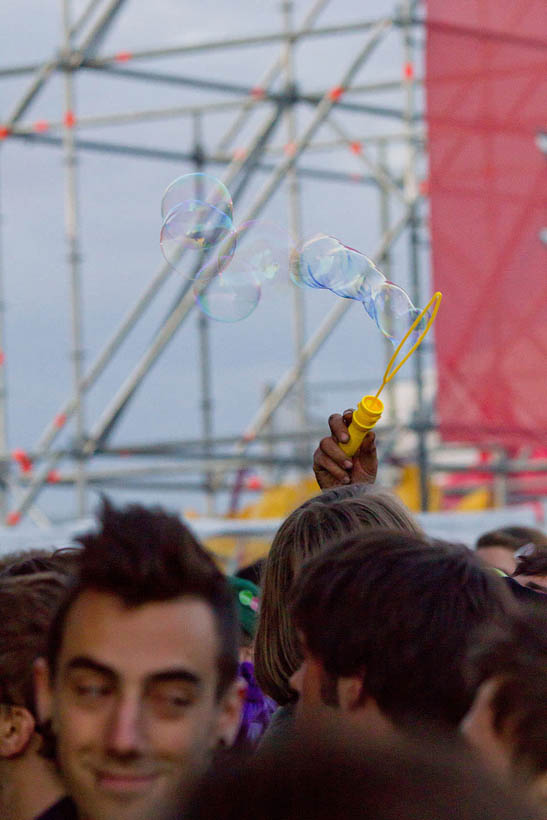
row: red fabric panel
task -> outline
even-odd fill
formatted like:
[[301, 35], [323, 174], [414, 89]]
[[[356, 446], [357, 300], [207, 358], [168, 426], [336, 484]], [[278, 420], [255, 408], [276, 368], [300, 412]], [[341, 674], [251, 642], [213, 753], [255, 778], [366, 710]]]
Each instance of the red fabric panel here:
[[439, 383], [438, 406], [441, 433], [445, 439], [504, 443], [508, 445], [547, 441], [547, 247], [540, 239], [540, 230], [547, 226], [547, 159], [537, 145], [539, 131], [547, 132], [547, 2], [543, 0], [427, 0], [426, 103], [429, 145], [432, 257], [434, 285], [445, 294], [436, 328]]

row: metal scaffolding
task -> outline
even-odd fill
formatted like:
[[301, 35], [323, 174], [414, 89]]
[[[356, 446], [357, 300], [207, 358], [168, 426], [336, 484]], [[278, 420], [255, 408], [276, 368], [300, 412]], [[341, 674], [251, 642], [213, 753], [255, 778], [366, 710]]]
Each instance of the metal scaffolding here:
[[[73, 388], [25, 457], [34, 469], [20, 471], [11, 459], [4, 425], [6, 398], [3, 372], [0, 367], [0, 431], [2, 503], [7, 524], [15, 524], [28, 514], [39, 524], [48, 520], [37, 505], [45, 487], [70, 486], [76, 489], [75, 515], [85, 516], [89, 487], [125, 486], [138, 492], [152, 487], [172, 490], [199, 489], [208, 496], [208, 513], [214, 512], [216, 492], [229, 489], [250, 467], [274, 465], [306, 470], [313, 445], [324, 432], [313, 427], [306, 405], [307, 366], [354, 303], [340, 298], [306, 339], [302, 291], [293, 290], [293, 363], [271, 388], [238, 438], [215, 438], [207, 320], [200, 315], [196, 324], [200, 346], [202, 439], [113, 448], [109, 439], [138, 389], [179, 329], [196, 310], [192, 289], [185, 285], [145, 351], [95, 419], [89, 414], [85, 397], [173, 273], [166, 263], [157, 271], [93, 361], [84, 367], [81, 333], [82, 311], [79, 210], [86, 207], [86, 194], [78, 177], [77, 157], [81, 151], [185, 162], [188, 171], [205, 170], [221, 177], [237, 203], [259, 170], [264, 180], [241, 221], [257, 219], [282, 185], [288, 197], [289, 228], [294, 240], [301, 238], [301, 181], [309, 178], [335, 182], [353, 180], [355, 175], [343, 169], [323, 168], [317, 157], [345, 145], [362, 165], [359, 183], [377, 188], [380, 232], [373, 258], [387, 265], [393, 243], [406, 234], [414, 303], [422, 305], [425, 295], [418, 245], [424, 226], [420, 182], [424, 161], [424, 136], [421, 111], [414, 93], [422, 81], [416, 70], [416, 33], [423, 24], [417, 0], [408, 0], [380, 18], [333, 25], [321, 25], [321, 14], [329, 5], [329, 0], [315, 0], [297, 27], [292, 0], [280, 2], [280, 30], [272, 33], [102, 55], [101, 44], [120, 11], [130, 0], [91, 0], [76, 21], [71, 19], [70, 0], [61, 0], [64, 40], [57, 54], [44, 64], [0, 66], [0, 79], [30, 77], [28, 87], [0, 126], [0, 138], [30, 145], [47, 145], [63, 151], [65, 182], [65, 231], [71, 288]], [[218, 100], [114, 113], [78, 116], [73, 83], [80, 72], [216, 93]], [[151, 60], [264, 46], [277, 45], [280, 53], [265, 72], [252, 82], [237, 83], [149, 69]], [[308, 39], [342, 38], [349, 34], [361, 36], [360, 48], [349, 54], [345, 69], [323, 93], [308, 93], [299, 85], [293, 50]], [[186, 119], [192, 121], [192, 139], [179, 150], [94, 139], [84, 133], [104, 126]], [[434, 426], [430, 401], [425, 398], [422, 356], [415, 357], [415, 378], [417, 403], [413, 424], [422, 476], [422, 502], [427, 505], [428, 438]], [[389, 79], [363, 82], [361, 71], [388, 36], [402, 39], [404, 60]], [[25, 118], [31, 104], [58, 73], [64, 78], [65, 112], [62, 119], [43, 122]], [[267, 425], [291, 391], [296, 395], [299, 431], [272, 433]], [[212, 151], [204, 147], [201, 130], [208, 117], [221, 113], [232, 120]], [[363, 113], [394, 122], [392, 129], [357, 134], [347, 114]], [[99, 456], [115, 457], [123, 451], [148, 458], [147, 466], [97, 468]], [[367, 92], [402, 92], [402, 106], [373, 105], [366, 101]], [[405, 145], [406, 158], [403, 176], [390, 166], [386, 146]], [[235, 151], [234, 142], [258, 113], [260, 122], [252, 137]], [[272, 443], [295, 441], [294, 456], [272, 454]], [[60, 434], [73, 423], [73, 446], [57, 446]], [[300, 106], [309, 113], [306, 126], [299, 128], [297, 114]], [[3, 305], [0, 279], [0, 338], [3, 333]], [[212, 275], [212, 264], [201, 279], [206, 287]], [[390, 417], [392, 427], [398, 423], [396, 414]], [[61, 461], [69, 466], [59, 473]]]

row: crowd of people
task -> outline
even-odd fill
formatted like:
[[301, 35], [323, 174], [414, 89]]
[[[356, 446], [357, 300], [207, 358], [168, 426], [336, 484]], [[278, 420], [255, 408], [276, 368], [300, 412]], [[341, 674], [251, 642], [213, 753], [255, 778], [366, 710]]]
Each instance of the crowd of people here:
[[375, 487], [377, 460], [374, 432], [350, 460], [337, 445], [346, 439], [351, 412], [330, 418], [330, 432], [314, 453], [314, 470], [321, 492], [292, 512], [280, 527], [264, 560], [228, 578], [183, 521], [161, 509], [130, 505], [119, 510], [104, 497], [95, 528], [70, 549], [5, 556], [0, 563], [0, 817], [4, 820], [174, 820], [178, 818], [271, 818], [277, 820], [363, 817], [372, 820], [527, 820], [547, 818], [547, 538], [539, 529], [507, 528], [481, 536], [474, 551], [460, 544], [430, 539], [396, 496]]

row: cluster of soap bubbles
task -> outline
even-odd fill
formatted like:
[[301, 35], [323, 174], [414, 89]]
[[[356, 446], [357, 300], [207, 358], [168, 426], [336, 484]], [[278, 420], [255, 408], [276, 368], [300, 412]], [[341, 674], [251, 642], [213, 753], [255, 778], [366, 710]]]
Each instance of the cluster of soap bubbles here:
[[163, 222], [160, 237], [160, 245], [165, 258], [173, 268], [191, 280], [197, 305], [209, 317], [222, 322], [237, 322], [249, 316], [258, 305], [265, 285], [288, 271], [289, 255], [288, 235], [276, 226], [263, 221], [250, 221], [235, 227], [233, 219], [233, 204], [229, 191], [221, 181], [204, 173], [191, 173], [178, 178], [166, 189], [162, 201]]
[[[249, 316], [258, 305], [265, 286], [274, 280], [289, 281], [300, 287], [328, 289], [339, 296], [360, 301], [381, 332], [397, 345], [420, 313], [402, 288], [388, 281], [369, 258], [328, 235], [319, 234], [291, 250], [288, 235], [275, 225], [262, 221], [250, 221], [234, 227], [233, 204], [229, 191], [221, 181], [204, 173], [191, 173], [178, 178], [166, 189], [162, 201], [161, 250], [169, 264], [191, 281], [197, 305], [208, 317], [225, 322], [237, 322]], [[424, 328], [427, 315], [413, 334], [414, 338]]]
[[[396, 345], [400, 342], [420, 313], [404, 289], [388, 281], [372, 261], [361, 253], [343, 244], [333, 237], [323, 234], [319, 234], [305, 242], [291, 255], [290, 278], [298, 287], [305, 287], [327, 289], [339, 296], [362, 302], [364, 309], [383, 334]], [[428, 317], [427, 313], [410, 336], [410, 343], [414, 341], [426, 325]]]

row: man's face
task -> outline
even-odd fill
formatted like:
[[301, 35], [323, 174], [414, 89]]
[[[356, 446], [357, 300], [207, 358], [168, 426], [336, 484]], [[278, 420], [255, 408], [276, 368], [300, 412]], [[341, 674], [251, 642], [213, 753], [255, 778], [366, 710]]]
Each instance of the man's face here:
[[297, 718], [302, 721], [306, 721], [317, 718], [326, 713], [328, 706], [336, 705], [336, 690], [332, 691], [332, 686], [328, 680], [322, 663], [309, 652], [303, 634], [299, 633], [298, 637], [302, 659], [301, 665], [290, 678], [290, 687], [298, 693], [298, 701], [296, 709]]
[[503, 571], [508, 575], [512, 575], [516, 567], [516, 561], [511, 551], [503, 547], [494, 545], [485, 547], [477, 547], [476, 552], [477, 556], [487, 565]]
[[50, 713], [57, 740], [57, 759], [71, 796], [75, 799], [82, 820], [139, 820], [159, 815], [180, 788], [202, 770], [219, 739], [236, 731], [238, 722], [238, 698], [233, 688], [218, 702], [216, 697], [217, 675], [217, 635], [213, 613], [205, 601], [189, 597], [128, 608], [114, 595], [88, 590], [77, 598], [68, 614], [54, 680], [49, 685], [38, 678], [38, 697]]

